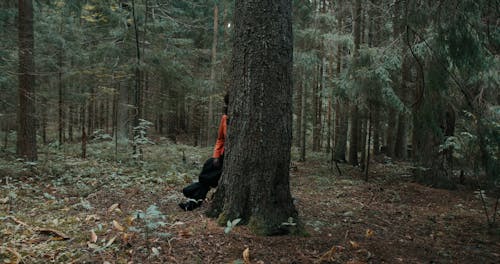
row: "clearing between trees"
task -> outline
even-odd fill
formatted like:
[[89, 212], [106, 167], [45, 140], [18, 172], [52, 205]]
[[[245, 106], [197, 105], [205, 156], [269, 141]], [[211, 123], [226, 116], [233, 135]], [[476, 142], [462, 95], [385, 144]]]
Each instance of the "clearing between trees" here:
[[[209, 203], [192, 212], [183, 212], [177, 205], [183, 198], [180, 190], [186, 184], [196, 179], [203, 160], [210, 155], [211, 149], [201, 149], [162, 141], [158, 144], [144, 148], [144, 161], [135, 161], [131, 158], [110, 155], [114, 146], [109, 142], [89, 145], [89, 156], [98, 158], [81, 159], [67, 154], [76, 152], [77, 146], [67, 146], [61, 152], [48, 148], [43, 150], [38, 163], [23, 163], [6, 154], [0, 159], [0, 172], [3, 177], [0, 192], [0, 260], [4, 263], [352, 263], [496, 263], [500, 257], [500, 228], [487, 228], [483, 205], [474, 190], [466, 187], [453, 191], [431, 188], [414, 182], [407, 163], [371, 164], [369, 182], [364, 182], [362, 173], [356, 168], [341, 164], [342, 177], [329, 168], [326, 154], [312, 153], [304, 163], [295, 162], [291, 174], [292, 193], [295, 203], [308, 234], [304, 237], [290, 236], [263, 237], [255, 236], [244, 226], [218, 226], [216, 221], [203, 215]], [[496, 199], [485, 197], [490, 216]]]

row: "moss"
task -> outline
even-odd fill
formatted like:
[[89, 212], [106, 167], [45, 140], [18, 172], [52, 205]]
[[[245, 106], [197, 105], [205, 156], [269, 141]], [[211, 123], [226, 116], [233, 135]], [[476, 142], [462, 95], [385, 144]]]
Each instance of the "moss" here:
[[229, 219], [226, 213], [224, 212], [223, 212], [219, 214], [217, 220], [218, 225], [223, 226], [225, 226], [227, 222]]
[[299, 236], [310, 236], [303, 227], [299, 220], [295, 225], [284, 225], [281, 223], [274, 223], [265, 220], [260, 217], [256, 216], [252, 216], [249, 220], [248, 225], [249, 228], [254, 234], [262, 236], [288, 235]]

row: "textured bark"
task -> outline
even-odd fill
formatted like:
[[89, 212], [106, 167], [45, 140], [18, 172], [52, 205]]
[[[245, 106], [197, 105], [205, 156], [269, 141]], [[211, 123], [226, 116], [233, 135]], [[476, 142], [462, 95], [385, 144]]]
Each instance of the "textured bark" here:
[[216, 82], [215, 77], [217, 54], [217, 48], [218, 26], [218, 7], [216, 3], [214, 6], [213, 37], [211, 55], [211, 67], [210, 80], [211, 84], [209, 86], [208, 94], [209, 100], [207, 117], [207, 142], [211, 142], [215, 136], [216, 132], [216, 129], [213, 118], [214, 113], [213, 104], [213, 94], [215, 90], [215, 84]]
[[[351, 106], [350, 112], [351, 120], [351, 128], [349, 138], [349, 163], [354, 166], [358, 166], [358, 140], [360, 131], [359, 130], [359, 110], [355, 101]], [[361, 0], [355, 0], [354, 27], [354, 45], [353, 60], [356, 65], [358, 58], [358, 54], [360, 45], [361, 37], [361, 19], [362, 13]]]
[[312, 151], [319, 151], [320, 149], [321, 122], [321, 106], [320, 77], [320, 73], [322, 67], [318, 66], [317, 69], [315, 76], [313, 80], [313, 95], [312, 93], [313, 101], [313, 107], [314, 121], [312, 137], [313, 142]]
[[[290, 150], [292, 138], [292, 84], [293, 48], [291, 10], [292, 4], [290, 0], [270, 1], [253, 1], [237, 0], [235, 6], [235, 37], [233, 49], [232, 95], [229, 108], [230, 123], [228, 129], [227, 149], [221, 183], [215, 195], [209, 215], [219, 217], [219, 223], [225, 224], [227, 220], [241, 218], [243, 223], [247, 223], [256, 234], [271, 235], [294, 233], [301, 230], [301, 226], [298, 222], [298, 214], [293, 204], [290, 192], [289, 177]], [[282, 225], [290, 219], [299, 224], [295, 226]]]
[[59, 144], [59, 148], [64, 142], [65, 127], [64, 106], [64, 85], [62, 79], [63, 56], [63, 50], [64, 49], [60, 48], [58, 59], [58, 65], [59, 69], [58, 76], [58, 123]]
[[374, 107], [372, 116], [371, 120], [373, 133], [373, 151], [374, 155], [378, 155], [380, 152], [380, 136], [381, 138], [380, 131], [380, 125], [379, 116], [380, 111], [378, 107]]
[[299, 147], [301, 146], [301, 138], [302, 118], [303, 120], [302, 113], [302, 109], [303, 87], [303, 83], [301, 77], [303, 76], [299, 73], [297, 73], [298, 78], [296, 78], [296, 93], [295, 102], [296, 100], [295, 107], [296, 118], [295, 127], [295, 138], [294, 136], [296, 146]]
[[388, 112], [388, 125], [386, 131], [386, 141], [385, 154], [390, 157], [394, 157], [395, 155], [394, 154], [396, 142], [396, 137], [397, 129], [395, 129], [397, 126], [398, 111], [391, 109]]
[[358, 159], [358, 150], [359, 128], [359, 113], [358, 108], [356, 105], [352, 105], [350, 109], [351, 124], [349, 136], [349, 163], [354, 166], [356, 166], [359, 164]]
[[69, 115], [68, 118], [68, 140], [71, 142], [73, 142], [74, 138], [74, 133], [75, 115], [75, 106], [72, 104], [70, 104], [68, 110]]
[[123, 140], [128, 139], [129, 130], [128, 117], [129, 113], [128, 112], [128, 98], [129, 90], [127, 86], [119, 83], [118, 85], [119, 99], [118, 97], [117, 107], [116, 134], [119, 140]]
[[[136, 1], [132, 0], [132, 11], [134, 26], [135, 37], [136, 55], [136, 63], [137, 63], [135, 71], [135, 79], [134, 100], [135, 112], [133, 122], [133, 127], [138, 127], [140, 122], [139, 120], [142, 118], [142, 106], [141, 104], [142, 100], [141, 96], [142, 94], [142, 90], [141, 79], [142, 73], [140, 68], [141, 64], [141, 57], [140, 46], [139, 33], [135, 11], [135, 2]], [[142, 149], [135, 144], [133, 144], [133, 154], [138, 154], [139, 152], [142, 156]], [[139, 131], [134, 129], [134, 138], [139, 136]]]
[[[338, 97], [335, 106], [335, 124], [334, 157], [333, 157], [335, 161], [341, 161], [345, 163], [346, 159], [347, 137], [348, 127], [347, 107], [344, 99]], [[338, 78], [341, 72], [342, 66], [342, 61], [343, 47], [339, 44], [337, 48], [337, 59], [336, 72]], [[343, 4], [342, 0], [339, 0], [338, 17], [339, 30], [342, 34], [343, 20]]]
[[399, 159], [403, 159], [403, 160], [407, 158], [407, 147], [408, 143], [407, 136], [407, 115], [403, 112], [399, 114], [397, 130], [396, 137], [396, 141], [394, 153], [394, 156]]
[[18, 32], [19, 44], [19, 86], [18, 93], [19, 97], [18, 120], [17, 143], [17, 155], [22, 158], [29, 161], [37, 160], [36, 128], [35, 105], [35, 82], [34, 39], [33, 16], [33, 5], [32, 0], [18, 0], [18, 24], [19, 28]]

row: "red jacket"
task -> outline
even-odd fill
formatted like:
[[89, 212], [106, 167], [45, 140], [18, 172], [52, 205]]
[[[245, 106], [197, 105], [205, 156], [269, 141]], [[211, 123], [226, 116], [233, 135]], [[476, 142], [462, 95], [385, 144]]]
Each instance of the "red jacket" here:
[[227, 115], [223, 115], [221, 119], [218, 131], [217, 141], [216, 142], [213, 154], [213, 158], [219, 158], [223, 155], [224, 151], [224, 145], [227, 134], [227, 121], [228, 117]]

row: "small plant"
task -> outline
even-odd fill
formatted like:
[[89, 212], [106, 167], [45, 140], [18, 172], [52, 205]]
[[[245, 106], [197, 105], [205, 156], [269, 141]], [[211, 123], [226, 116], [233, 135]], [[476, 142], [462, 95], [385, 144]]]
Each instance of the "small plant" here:
[[232, 220], [233, 221], [228, 220], [226, 226], [224, 230], [225, 234], [226, 234], [230, 233], [233, 228], [241, 221], [241, 218], [239, 218]]
[[153, 204], [148, 207], [144, 213], [142, 210], [137, 211], [133, 218], [143, 222], [143, 226], [138, 228], [131, 228], [130, 230], [141, 233], [143, 232], [146, 242], [147, 247], [149, 250], [149, 240], [151, 236], [166, 237], [170, 235], [166, 233], [157, 232], [159, 228], [164, 226], [168, 223], [164, 222], [166, 216], [160, 211], [159, 211], [157, 206]]
[[147, 132], [149, 128], [153, 125], [153, 123], [143, 119], [139, 119], [139, 125], [135, 127], [133, 127], [134, 134], [134, 138], [132, 142], [132, 145], [134, 149], [134, 153], [132, 157], [137, 160], [142, 160], [142, 146], [150, 144], [152, 145], [156, 144], [147, 137]]

